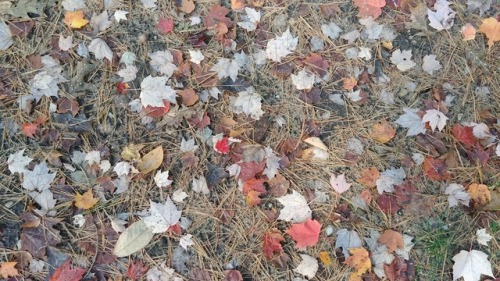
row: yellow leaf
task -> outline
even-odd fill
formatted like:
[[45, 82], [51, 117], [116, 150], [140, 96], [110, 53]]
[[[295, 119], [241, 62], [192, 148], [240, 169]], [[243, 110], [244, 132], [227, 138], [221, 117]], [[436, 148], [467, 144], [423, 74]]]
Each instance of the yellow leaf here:
[[124, 160], [131, 161], [140, 159], [140, 155], [139, 151], [145, 146], [141, 144], [128, 144], [122, 151], [121, 156]]
[[484, 205], [491, 201], [491, 194], [487, 186], [483, 184], [472, 183], [467, 189], [468, 194], [469, 193], [470, 197], [474, 202], [475, 205]]
[[18, 263], [16, 262], [2, 262], [4, 263], [0, 263], [0, 274], [2, 277], [2, 278], [6, 279], [10, 276], [11, 277], [19, 276], [19, 274], [16, 268], [14, 266]]
[[362, 280], [358, 278], [370, 269], [371, 269], [371, 263], [368, 251], [364, 248], [360, 247], [361, 248], [353, 248], [349, 249], [351, 256], [346, 259], [345, 263], [356, 271], [352, 273], [349, 279], [353, 281], [356, 280]]
[[70, 27], [73, 28], [80, 28], [86, 25], [89, 21], [84, 18], [84, 14], [82, 10], [78, 11], [74, 11], [74, 12], [67, 11], [65, 15], [64, 22], [66, 24]]
[[322, 262], [324, 266], [328, 266], [332, 265], [332, 261], [328, 253], [329, 252], [323, 251], [319, 253], [319, 257]]
[[163, 151], [162, 146], [159, 146], [154, 149], [145, 155], [143, 157], [139, 162], [137, 166], [137, 168], [142, 174], [146, 174], [150, 172], [159, 168], [163, 161]]
[[75, 206], [82, 209], [89, 209], [93, 207], [98, 201], [99, 200], [98, 198], [94, 198], [93, 195], [92, 189], [90, 189], [82, 195], [78, 193], [76, 195], [74, 201], [75, 199]]
[[500, 23], [496, 18], [492, 17], [486, 19], [483, 19], [481, 26], [479, 28], [479, 32], [484, 33], [489, 40], [488, 41], [489, 50], [491, 49], [494, 43], [495, 42], [500, 41]]
[[375, 140], [381, 143], [386, 143], [390, 141], [395, 135], [396, 133], [396, 129], [391, 126], [385, 119], [381, 122], [373, 125], [371, 134], [370, 136]]

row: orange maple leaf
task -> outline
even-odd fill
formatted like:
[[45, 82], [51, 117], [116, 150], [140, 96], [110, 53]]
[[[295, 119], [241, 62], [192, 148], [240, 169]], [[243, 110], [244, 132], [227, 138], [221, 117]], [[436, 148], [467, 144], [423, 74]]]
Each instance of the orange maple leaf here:
[[89, 209], [93, 207], [98, 201], [99, 200], [98, 198], [94, 198], [93, 195], [92, 189], [90, 189], [82, 195], [78, 193], [76, 195], [74, 200], [75, 202], [75, 206], [82, 209]]
[[39, 123], [24, 123], [22, 126], [22, 133], [26, 136], [32, 138], [34, 138], [34, 136], [38, 130]]
[[3, 262], [1, 263], [0, 264], [0, 275], [3, 276], [1, 277], [6, 279], [10, 276], [11, 277], [19, 276], [18, 270], [14, 267], [17, 263], [18, 262]]
[[80, 28], [86, 25], [89, 21], [84, 18], [84, 14], [82, 10], [78, 11], [74, 11], [74, 12], [67, 11], [65, 15], [64, 22], [66, 24], [71, 28]]
[[476, 33], [476, 29], [469, 23], [468, 23], [460, 29], [463, 37], [462, 41], [474, 40], [475, 38]]
[[403, 249], [404, 247], [404, 240], [402, 235], [398, 232], [388, 229], [389, 230], [385, 230], [383, 234], [378, 238], [378, 242], [382, 244], [386, 244], [388, 252], [390, 253], [394, 252], [397, 248]]
[[483, 19], [481, 26], [479, 28], [479, 32], [484, 33], [488, 39], [488, 42], [489, 50], [491, 49], [495, 42], [500, 41], [500, 23], [496, 18], [492, 17], [486, 19]]
[[262, 193], [254, 190], [250, 190], [247, 195], [246, 197], [246, 201], [249, 206], [252, 207], [253, 207], [260, 204], [261, 202], [261, 198], [259, 197], [261, 194]]
[[487, 186], [483, 184], [472, 183], [467, 189], [468, 194], [469, 192], [470, 198], [474, 201], [474, 205], [476, 206], [480, 205], [484, 205], [491, 201], [491, 194]]
[[373, 139], [383, 144], [388, 142], [394, 137], [396, 133], [396, 129], [389, 124], [386, 120], [383, 120], [382, 122], [374, 124], [372, 128], [372, 131], [370, 135]]
[[380, 177], [380, 173], [377, 169], [377, 168], [372, 166], [371, 168], [367, 169], [363, 169], [361, 172], [361, 178], [357, 179], [357, 182], [366, 186], [366, 187], [373, 188], [376, 186], [376, 182]]
[[351, 255], [346, 259], [345, 264], [351, 267], [355, 270], [350, 276], [349, 281], [358, 280], [362, 280], [360, 277], [371, 268], [371, 262], [368, 251], [364, 248], [360, 247], [358, 248], [354, 248], [348, 249]]
[[308, 246], [312, 246], [317, 244], [319, 240], [319, 236], [321, 228], [321, 224], [315, 220], [308, 219], [305, 223], [292, 224], [291, 228], [285, 232], [290, 235], [296, 242], [296, 248], [304, 248]]
[[382, 11], [382, 7], [386, 6], [386, 1], [384, 0], [354, 0], [354, 5], [359, 8], [359, 12], [358, 16], [363, 18], [366, 17], [370, 17], [370, 16], [374, 19], [378, 18], [381, 15]]

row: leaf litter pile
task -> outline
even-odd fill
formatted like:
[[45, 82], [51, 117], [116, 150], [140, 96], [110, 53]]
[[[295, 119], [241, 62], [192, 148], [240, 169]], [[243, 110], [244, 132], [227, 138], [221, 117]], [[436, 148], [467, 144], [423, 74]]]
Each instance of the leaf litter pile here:
[[0, 277], [6, 280], [454, 280], [494, 280], [500, 276], [499, 216], [500, 196], [500, 43], [500, 3], [490, 0], [351, 0], [333, 1], [236, 0], [226, 1], [94, 0], [0, 1], [0, 114], [2, 180], [0, 184]]

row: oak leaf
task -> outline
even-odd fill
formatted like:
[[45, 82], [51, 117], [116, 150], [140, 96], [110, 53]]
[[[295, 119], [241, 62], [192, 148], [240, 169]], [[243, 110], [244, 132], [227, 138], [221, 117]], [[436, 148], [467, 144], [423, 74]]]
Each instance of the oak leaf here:
[[317, 244], [319, 240], [319, 236], [321, 229], [321, 225], [318, 221], [309, 219], [303, 223], [296, 224], [292, 224], [291, 228], [285, 232], [290, 235], [296, 242], [296, 248], [304, 248], [308, 246], [313, 246]]
[[16, 262], [3, 262], [1, 263], [0, 264], [0, 274], [3, 278], [8, 279], [8, 277], [12, 277], [19, 276], [19, 274], [16, 268], [14, 266], [18, 263]]
[[395, 251], [399, 248], [399, 249], [403, 249], [404, 247], [404, 240], [402, 235], [398, 232], [388, 229], [389, 230], [385, 230], [383, 234], [378, 238], [378, 242], [387, 246], [387, 250], [391, 253]]
[[80, 28], [84, 26], [90, 22], [84, 18], [84, 14], [82, 10], [78, 10], [80, 11], [75, 11], [73, 12], [67, 11], [65, 15], [64, 22], [66, 24], [70, 27], [73, 28]]
[[492, 17], [489, 17], [491, 18], [483, 19], [482, 23], [479, 28], [479, 32], [485, 34], [488, 39], [487, 45], [488, 43], [488, 45], [490, 51], [495, 42], [500, 41], [500, 23], [496, 18]]
[[83, 268], [77, 267], [71, 268], [71, 261], [69, 258], [67, 261], [63, 263], [60, 267], [56, 269], [50, 278], [49, 281], [78, 281], [82, 280], [83, 274], [87, 271]]
[[94, 198], [93, 195], [92, 189], [90, 189], [82, 195], [78, 193], [76, 195], [74, 200], [75, 202], [75, 206], [84, 210], [92, 208], [99, 200], [98, 198]]

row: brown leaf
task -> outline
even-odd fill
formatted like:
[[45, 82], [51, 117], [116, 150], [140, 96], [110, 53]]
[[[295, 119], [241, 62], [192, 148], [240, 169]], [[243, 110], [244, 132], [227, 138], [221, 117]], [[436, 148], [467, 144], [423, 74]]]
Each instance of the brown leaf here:
[[255, 176], [263, 171], [265, 167], [265, 161], [258, 162], [252, 161], [250, 162], [244, 162], [240, 164], [241, 170], [239, 175], [239, 179], [245, 182], [253, 178], [255, 178]]
[[75, 196], [75, 206], [78, 208], [84, 209], [84, 210], [92, 208], [99, 200], [98, 198], [94, 198], [92, 188], [89, 189], [89, 190], [82, 195], [77, 192]]
[[338, 13], [341, 13], [340, 7], [339, 7], [338, 3], [336, 3], [332, 2], [334, 3], [323, 4], [319, 6], [320, 8], [320, 12], [327, 18], [334, 16]]
[[142, 157], [142, 158], [138, 163], [137, 168], [142, 174], [146, 174], [160, 167], [163, 161], [163, 149], [161, 145], [160, 145]]
[[325, 59], [320, 55], [315, 53], [311, 53], [304, 61], [304, 64], [309, 67], [309, 69], [321, 77], [324, 77], [328, 72], [329, 64], [327, 60]]
[[71, 99], [64, 97], [58, 99], [56, 103], [58, 107], [57, 112], [62, 114], [67, 113], [71, 113], [74, 118], [78, 113], [79, 109], [79, 105], [77, 100], [75, 99]]
[[389, 230], [385, 230], [383, 234], [379, 237], [377, 241], [382, 244], [386, 244], [388, 252], [390, 253], [394, 252], [397, 248], [403, 249], [404, 247], [404, 240], [402, 235], [398, 232], [388, 229]]
[[19, 274], [18, 270], [14, 267], [17, 263], [18, 262], [1, 262], [0, 265], [0, 274], [3, 278], [7, 279], [8, 277], [12, 277], [19, 276]]
[[379, 207], [384, 213], [394, 215], [396, 212], [400, 210], [400, 207], [398, 206], [396, 198], [394, 196], [384, 193], [377, 198], [376, 202]]
[[54, 225], [60, 222], [60, 219], [44, 217], [36, 227], [30, 227], [24, 226], [21, 235], [21, 249], [29, 252], [35, 257], [39, 259], [45, 259], [46, 248], [49, 246], [54, 246], [61, 242], [61, 237], [59, 234], [59, 230], [53, 228]]
[[246, 5], [247, 5], [245, 0], [231, 0], [231, 9], [236, 10], [240, 10], [246, 7]]
[[479, 28], [479, 32], [485, 34], [488, 39], [487, 43], [489, 48], [487, 49], [491, 50], [495, 42], [500, 41], [500, 23], [496, 18], [492, 17], [485, 19], [482, 20], [482, 23]]
[[187, 14], [190, 14], [195, 8], [195, 4], [193, 0], [176, 0], [176, 3], [179, 10]]
[[231, 27], [232, 23], [231, 19], [226, 17], [226, 16], [230, 11], [230, 10], [222, 6], [216, 5], [211, 7], [209, 12], [205, 18], [204, 19], [204, 26], [207, 28], [211, 28], [217, 24], [219, 22], [224, 23], [227, 27]]
[[468, 186], [467, 191], [469, 193], [470, 197], [474, 202], [474, 206], [484, 205], [491, 201], [491, 194], [487, 186], [483, 184], [472, 183], [472, 184]]
[[243, 281], [243, 278], [239, 270], [226, 270], [225, 273], [225, 277], [224, 281]]
[[270, 190], [270, 194], [276, 197], [280, 197], [285, 195], [287, 192], [290, 185], [290, 182], [284, 177], [280, 174], [279, 173], [270, 181], [269, 182]]
[[10, 29], [13, 36], [17, 36], [21, 38], [25, 38], [31, 31], [34, 27], [35, 21], [30, 20], [30, 21], [10, 22]]
[[396, 133], [396, 129], [389, 124], [385, 119], [381, 122], [373, 125], [371, 134], [370, 136], [375, 140], [381, 143], [386, 143], [390, 141], [395, 135]]
[[192, 89], [186, 89], [184, 90], [179, 90], [178, 93], [182, 98], [182, 104], [186, 105], [187, 106], [191, 106], [195, 104], [198, 100], [199, 98], [195, 91]]
[[435, 159], [430, 157], [426, 157], [423, 164], [423, 169], [425, 174], [431, 179], [441, 181], [439, 180], [444, 180], [448, 179], [452, 176], [451, 175], [448, 171], [448, 169], [444, 160], [440, 159]]
[[361, 178], [357, 179], [357, 182], [364, 185], [365, 186], [370, 188], [374, 188], [376, 186], [376, 182], [380, 177], [380, 173], [376, 168], [372, 166], [371, 168], [367, 169], [366, 168], [361, 171]]

